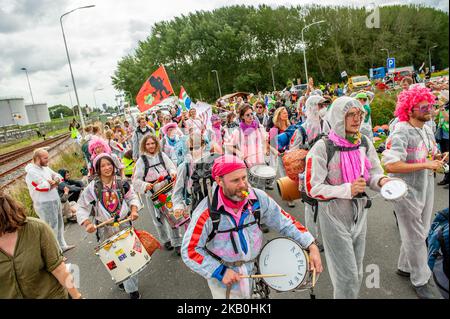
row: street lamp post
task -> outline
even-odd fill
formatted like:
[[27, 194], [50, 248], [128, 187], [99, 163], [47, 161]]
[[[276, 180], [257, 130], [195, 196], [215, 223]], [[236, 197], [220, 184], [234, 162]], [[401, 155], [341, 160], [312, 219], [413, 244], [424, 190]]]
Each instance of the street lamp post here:
[[437, 47], [439, 45], [435, 45], [429, 49], [429, 65], [430, 73], [432, 69], [431, 56], [431, 50]]
[[60, 23], [64, 41], [66, 53], [69, 65], [72, 81], [76, 98], [77, 104], [79, 110], [81, 123], [83, 129], [85, 128], [85, 124], [84, 119], [81, 108], [75, 82], [73, 73], [69, 54], [65, 35], [62, 21], [63, 17], [77, 10], [82, 9], [95, 7], [95, 5], [91, 5], [87, 6], [79, 7], [63, 14], [60, 18]]
[[325, 22], [325, 20], [321, 20], [310, 24], [304, 27], [301, 32], [303, 47], [304, 64], [305, 70], [306, 84], [308, 81], [307, 65], [306, 58], [306, 52], [305, 54], [306, 49], [306, 45], [304, 41], [304, 30], [305, 30], [311, 26], [317, 24], [319, 24]]
[[274, 76], [274, 74], [273, 69], [274, 65], [271, 65], [271, 72], [272, 76], [273, 88], [275, 92], [276, 90]]
[[28, 74], [27, 70], [24, 66], [23, 68], [20, 69], [24, 71], [25, 71], [26, 75], [29, 88], [32, 101], [33, 105], [34, 103], [35, 105], [34, 100], [31, 87]]
[[222, 95], [219, 81], [218, 72], [217, 70], [213, 70], [211, 71], [216, 73], [216, 78], [218, 86], [219, 92], [219, 99]]
[[75, 111], [75, 109], [71, 98], [70, 89], [69, 85], [65, 85], [65, 86], [67, 89], [69, 95], [70, 103], [73, 113], [74, 117], [76, 116]]
[[388, 49], [384, 48], [380, 49], [380, 51], [387, 51], [387, 58], [389, 59], [390, 58], [390, 54]]

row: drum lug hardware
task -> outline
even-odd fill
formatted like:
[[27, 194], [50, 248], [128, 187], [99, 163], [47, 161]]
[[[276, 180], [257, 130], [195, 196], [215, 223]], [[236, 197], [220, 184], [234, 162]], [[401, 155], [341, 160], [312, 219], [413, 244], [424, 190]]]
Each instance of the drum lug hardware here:
[[149, 258], [149, 256], [148, 255], [144, 255], [144, 257], [147, 261]]
[[130, 268], [127, 268], [127, 270], [131, 275], [132, 271]]

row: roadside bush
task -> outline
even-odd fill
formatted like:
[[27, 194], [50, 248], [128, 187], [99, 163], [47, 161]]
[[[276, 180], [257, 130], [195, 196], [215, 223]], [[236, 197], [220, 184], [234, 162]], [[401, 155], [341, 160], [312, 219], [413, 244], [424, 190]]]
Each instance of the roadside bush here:
[[389, 93], [380, 92], [375, 94], [376, 95], [372, 103], [370, 104], [372, 112], [371, 116], [373, 128], [378, 125], [388, 124], [390, 120], [394, 118], [394, 114], [396, 103], [397, 93], [393, 93], [389, 94]]

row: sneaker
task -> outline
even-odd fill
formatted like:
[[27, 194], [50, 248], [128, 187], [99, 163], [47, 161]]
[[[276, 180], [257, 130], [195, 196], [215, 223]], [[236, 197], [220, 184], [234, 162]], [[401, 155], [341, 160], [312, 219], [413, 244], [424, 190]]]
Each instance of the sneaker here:
[[76, 245], [69, 245], [63, 248], [62, 249], [63, 253], [68, 251], [76, 247], [74, 246]]
[[266, 187], [266, 190], [273, 190], [274, 189], [273, 185], [266, 185], [265, 189]]
[[444, 185], [448, 185], [449, 183], [449, 181], [444, 179], [444, 180], [441, 181], [437, 183], [437, 185], [442, 186]]
[[410, 277], [410, 273], [408, 272], [403, 271], [399, 269], [397, 269], [396, 272], [397, 274], [403, 277], [405, 277], [409, 278]]
[[264, 233], [268, 233], [269, 231], [269, 229], [267, 225], [263, 224], [261, 224], [260, 227], [262, 232]]
[[123, 283], [122, 283], [118, 285], [118, 289], [122, 291], [126, 291], [125, 290]]
[[182, 247], [178, 246], [176, 248], [175, 246], [175, 251], [178, 256], [181, 256], [181, 248]]
[[141, 299], [141, 295], [140, 295], [139, 291], [136, 291], [129, 294], [130, 295], [130, 299]]
[[165, 243], [164, 244], [165, 249], [169, 251], [172, 250], [173, 250], [174, 247], [171, 245], [170, 241]]
[[430, 287], [429, 283], [425, 284], [426, 285], [416, 287], [414, 286], [415, 291], [419, 299], [437, 299]]
[[289, 201], [288, 204], [288, 206], [292, 208], [296, 206], [295, 202], [293, 201]]

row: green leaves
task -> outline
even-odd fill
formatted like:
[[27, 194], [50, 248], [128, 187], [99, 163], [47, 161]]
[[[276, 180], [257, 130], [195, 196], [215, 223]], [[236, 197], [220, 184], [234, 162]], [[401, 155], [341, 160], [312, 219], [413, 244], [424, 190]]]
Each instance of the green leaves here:
[[428, 49], [435, 44], [439, 46], [432, 51], [432, 64], [441, 69], [448, 66], [448, 14], [431, 8], [412, 6], [380, 6], [380, 28], [367, 29], [366, 18], [371, 13], [362, 8], [311, 6], [285, 7], [273, 7], [262, 5], [258, 7], [238, 6], [223, 7], [210, 12], [198, 11], [155, 24], [146, 40], [139, 42], [133, 54], [123, 57], [118, 63], [112, 81], [115, 89], [128, 91], [135, 97], [144, 81], [160, 64], [164, 64], [176, 93], [182, 84], [193, 99], [201, 98], [210, 102], [218, 98], [218, 90], [213, 69], [218, 71], [222, 94], [238, 91], [272, 91], [272, 64], [277, 89], [284, 88], [288, 80], [300, 78], [305, 84], [305, 75], [302, 50], [296, 49], [301, 42], [301, 30], [307, 24], [322, 20], [327, 22], [307, 28], [304, 33], [308, 75], [314, 77], [316, 83], [341, 82], [340, 73], [345, 70], [350, 75], [368, 75], [370, 67], [385, 66], [387, 55], [381, 48], [389, 48], [390, 56], [395, 57], [398, 66], [413, 65], [417, 68], [425, 61], [428, 66]]

